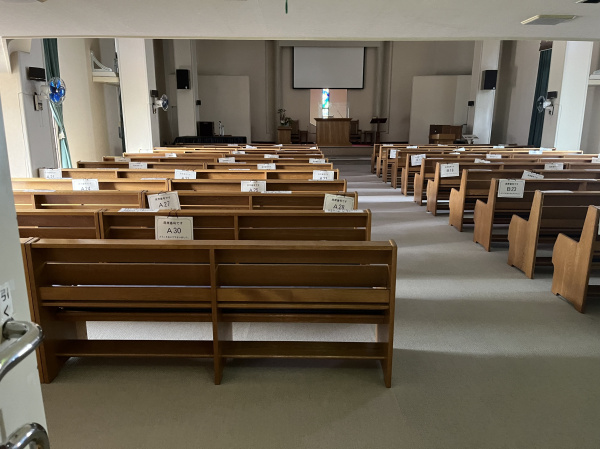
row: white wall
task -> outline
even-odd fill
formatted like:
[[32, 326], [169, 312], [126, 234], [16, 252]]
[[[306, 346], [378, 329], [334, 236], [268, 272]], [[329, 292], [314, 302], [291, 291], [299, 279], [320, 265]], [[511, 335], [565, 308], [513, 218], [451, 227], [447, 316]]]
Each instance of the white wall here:
[[[3, 212], [0, 216], [0, 232], [2, 236], [0, 240], [0, 285], [9, 282], [14, 287], [13, 293], [14, 319], [22, 321], [30, 321], [30, 311], [22, 261], [21, 249], [19, 243], [16, 215], [10, 179], [11, 175], [9, 168], [7, 150], [4, 131], [2, 108], [0, 108], [0, 208]], [[31, 354], [4, 377], [0, 385], [0, 442], [5, 440], [7, 436], [26, 423], [33, 422], [46, 426], [45, 416], [35, 354]]]
[[[58, 40], [58, 49], [61, 78], [65, 80], [67, 87], [67, 93], [63, 106], [64, 125], [67, 133], [71, 157], [74, 165], [78, 160], [89, 161], [101, 160], [104, 155], [113, 154], [110, 148], [105, 97], [105, 89], [116, 91], [116, 87], [93, 82], [90, 58], [90, 51], [94, 51], [96, 57], [100, 57], [99, 39], [64, 38]], [[118, 109], [112, 113], [118, 115]]]
[[5, 122], [6, 138], [11, 170], [13, 177], [22, 177], [37, 176], [38, 168], [47, 167], [57, 167], [56, 155], [54, 143], [54, 133], [50, 109], [47, 101], [43, 101], [43, 111], [34, 111], [33, 98], [34, 92], [39, 92], [42, 82], [35, 82], [27, 80], [27, 67], [44, 67], [42, 39], [32, 39], [30, 53], [20, 52], [12, 53], [10, 58], [12, 69], [11, 73], [0, 73], [0, 94]]
[[[198, 75], [203, 76], [219, 75], [236, 76], [248, 76], [250, 85], [251, 131], [252, 140], [257, 141], [274, 141], [276, 135], [272, 134], [267, 123], [267, 107], [268, 99], [267, 74], [266, 41], [222, 41], [200, 40], [196, 42], [197, 53]], [[199, 107], [199, 114], [203, 116], [205, 105]], [[225, 118], [225, 122], [229, 124], [232, 120]], [[235, 103], [230, 108], [236, 108]], [[215, 123], [215, 133], [217, 128]]]
[[[108, 150], [107, 155], [118, 155], [122, 153], [122, 141], [119, 132], [121, 126], [119, 98], [119, 91], [117, 86], [105, 86], [103, 90], [108, 138]], [[96, 57], [106, 66], [114, 69], [114, 62], [116, 54], [115, 43], [115, 39], [110, 39], [98, 39], [99, 43], [99, 54], [96, 52]]]
[[418, 76], [413, 78], [413, 87], [412, 91], [410, 133], [409, 143], [413, 145], [421, 145], [429, 143], [429, 132], [431, 124], [456, 125], [463, 125], [466, 121], [466, 108], [461, 106], [467, 105], [471, 76], [467, 75], [458, 76]]
[[528, 141], [531, 117], [536, 85], [539, 60], [539, 51], [540, 41], [503, 41], [496, 96], [496, 106], [492, 131], [492, 141], [498, 143], [513, 143], [521, 145], [526, 145]]

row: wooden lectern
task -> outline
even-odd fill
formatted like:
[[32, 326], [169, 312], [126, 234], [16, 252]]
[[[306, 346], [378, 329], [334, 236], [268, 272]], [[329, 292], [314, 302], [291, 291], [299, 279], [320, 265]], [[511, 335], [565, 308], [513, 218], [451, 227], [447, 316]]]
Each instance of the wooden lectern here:
[[384, 124], [387, 122], [387, 118], [385, 118], [373, 117], [370, 122], [370, 124], [376, 124], [376, 128], [375, 143], [378, 144], [380, 143], [380, 124]]
[[316, 124], [316, 142], [318, 146], [351, 146], [350, 139], [350, 124], [351, 118], [315, 118]]

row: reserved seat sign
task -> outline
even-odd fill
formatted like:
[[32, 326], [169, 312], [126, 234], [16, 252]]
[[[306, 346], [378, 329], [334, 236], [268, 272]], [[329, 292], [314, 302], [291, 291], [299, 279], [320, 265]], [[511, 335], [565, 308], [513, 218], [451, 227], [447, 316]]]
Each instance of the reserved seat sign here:
[[241, 192], [252, 192], [265, 193], [266, 191], [266, 181], [255, 180], [252, 180], [248, 181], [241, 181]]
[[343, 212], [350, 211], [354, 210], [355, 206], [353, 197], [331, 194], [325, 194], [324, 201], [323, 210], [327, 212]]
[[450, 163], [448, 164], [440, 164], [440, 177], [442, 178], [453, 177], [457, 177], [460, 175], [459, 170], [459, 163]]
[[181, 208], [179, 199], [178, 192], [167, 192], [165, 193], [156, 194], [152, 195], [148, 195], [148, 203], [150, 209], [169, 210], [180, 210]]
[[196, 172], [193, 170], [189, 170], [175, 169], [174, 175], [174, 179], [196, 179]]
[[397, 149], [391, 149], [389, 152], [389, 158], [392, 159], [396, 159], [397, 157]]
[[544, 179], [544, 175], [536, 173], [533, 172], [528, 170], [524, 170], [523, 174], [521, 179]]
[[309, 163], [312, 164], [322, 164], [326, 163], [326, 160], [323, 158], [309, 158]]
[[525, 180], [521, 179], [500, 179], [498, 185], [498, 191], [497, 198], [523, 198], [525, 185]]
[[193, 217], [173, 217], [155, 216], [155, 240], [193, 240]]
[[564, 168], [564, 163], [557, 162], [555, 163], [546, 163], [544, 167], [545, 170], [563, 170]]
[[264, 164], [257, 164], [257, 169], [260, 170], [275, 170], [276, 168], [276, 164], [274, 163], [268, 163]]
[[100, 190], [99, 187], [98, 179], [72, 179], [72, 191], [96, 191]]
[[333, 181], [334, 179], [335, 173], [334, 171], [326, 170], [313, 170], [313, 175], [312, 180], [325, 181]]
[[62, 173], [62, 169], [58, 168], [56, 169], [44, 168], [40, 168], [39, 171], [40, 177], [46, 179], [61, 179], [63, 178]]
[[147, 163], [145, 162], [129, 162], [129, 169], [147, 169]]
[[235, 163], [235, 157], [225, 157], [221, 158], [218, 158], [218, 162], [221, 163]]
[[420, 154], [416, 155], [411, 155], [411, 166], [421, 166], [422, 162], [422, 160], [426, 158], [426, 154]]

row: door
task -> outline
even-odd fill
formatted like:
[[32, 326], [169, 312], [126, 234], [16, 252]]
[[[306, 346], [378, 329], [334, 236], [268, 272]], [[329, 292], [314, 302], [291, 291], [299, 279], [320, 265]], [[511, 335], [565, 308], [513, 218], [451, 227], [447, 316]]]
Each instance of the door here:
[[543, 127], [544, 124], [545, 110], [539, 111], [537, 107], [537, 101], [542, 95], [545, 99], [547, 95], [551, 60], [552, 48], [540, 51], [538, 70], [538, 72], [535, 92], [533, 100], [533, 104], [528, 144], [537, 147], [541, 146]]
[[[21, 251], [19, 242], [14, 201], [12, 193], [1, 103], [0, 98], [0, 236], [0, 287], [8, 282], [12, 298], [14, 313], [13, 318], [20, 321], [30, 321], [29, 305], [23, 267]], [[0, 444], [6, 440], [9, 435], [26, 423], [36, 422], [46, 427], [45, 416], [35, 354], [31, 354], [5, 376], [0, 383]]]

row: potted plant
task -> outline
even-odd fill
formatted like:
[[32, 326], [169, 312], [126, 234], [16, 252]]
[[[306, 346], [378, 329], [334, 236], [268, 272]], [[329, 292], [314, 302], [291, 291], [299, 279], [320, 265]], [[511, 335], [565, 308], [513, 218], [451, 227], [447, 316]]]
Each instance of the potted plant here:
[[279, 113], [279, 117], [280, 125], [283, 126], [289, 126], [291, 121], [291, 118], [287, 117], [285, 114], [286, 110], [282, 108], [281, 108], [276, 111]]

